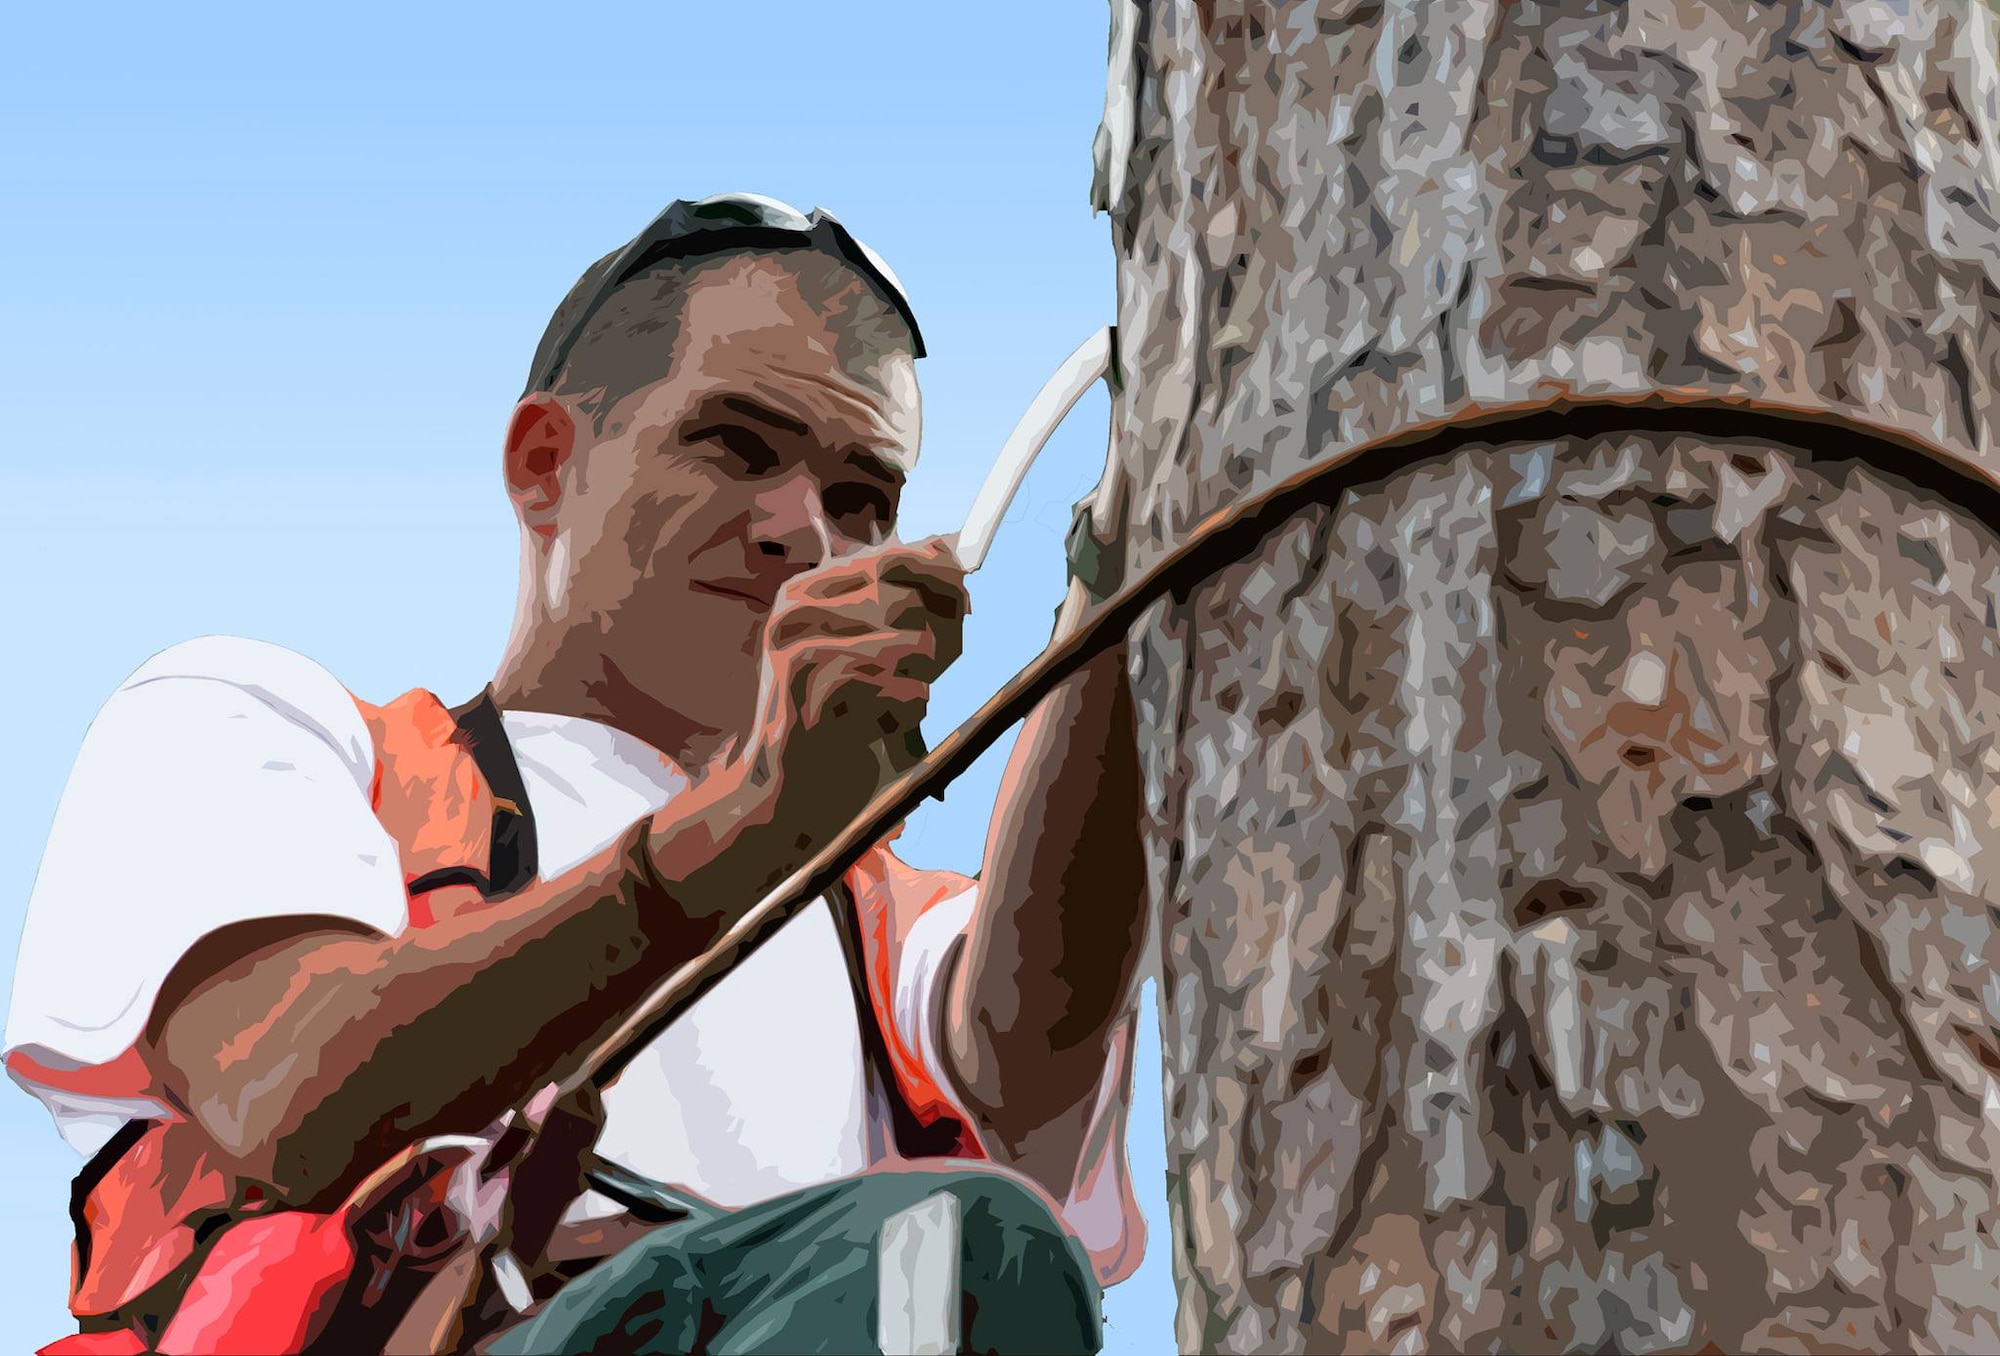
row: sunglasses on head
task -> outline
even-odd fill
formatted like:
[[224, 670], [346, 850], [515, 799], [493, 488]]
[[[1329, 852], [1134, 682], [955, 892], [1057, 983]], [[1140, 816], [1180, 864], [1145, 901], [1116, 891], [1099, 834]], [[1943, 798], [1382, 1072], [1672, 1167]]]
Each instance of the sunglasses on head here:
[[737, 251], [806, 248], [837, 258], [854, 270], [895, 310], [910, 330], [916, 358], [925, 357], [924, 343], [912, 309], [900, 285], [885, 263], [821, 208], [805, 215], [784, 203], [758, 195], [730, 194], [672, 203], [618, 254], [567, 324], [545, 338], [524, 396], [551, 389], [587, 324], [619, 287], [659, 265]]

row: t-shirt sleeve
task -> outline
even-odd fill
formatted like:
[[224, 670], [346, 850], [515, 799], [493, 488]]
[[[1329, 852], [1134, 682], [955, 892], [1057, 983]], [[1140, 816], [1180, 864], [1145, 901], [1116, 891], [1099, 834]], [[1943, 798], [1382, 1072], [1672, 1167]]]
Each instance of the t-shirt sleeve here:
[[[1083, 1150], [1071, 1189], [1059, 1204], [1064, 1223], [1086, 1248], [1101, 1284], [1109, 1285], [1127, 1278], [1137, 1267], [1144, 1250], [1145, 1222], [1132, 1187], [1126, 1142], [1132, 1083], [1137, 1014], [1129, 1009], [1114, 1027], [1108, 1044], [1106, 1067], [1093, 1097]], [[949, 960], [971, 930], [977, 901], [977, 888], [971, 887], [921, 909], [902, 938], [895, 995], [896, 1037], [921, 1065], [931, 1085], [952, 1094], [955, 1085], [944, 1050]]]
[[138, 671], [107, 700], [87, 732], [54, 817], [26, 914], [5, 1036], [8, 1072], [49, 1106], [66, 1138], [85, 1153], [151, 1104], [111, 1070], [137, 1068], [130, 1054], [167, 974], [197, 941], [224, 926], [264, 918], [328, 914], [392, 935], [405, 925], [407, 906], [397, 848], [371, 810], [374, 752], [368, 729], [352, 697], [325, 669], [297, 654], [258, 642], [213, 636], [162, 652]]

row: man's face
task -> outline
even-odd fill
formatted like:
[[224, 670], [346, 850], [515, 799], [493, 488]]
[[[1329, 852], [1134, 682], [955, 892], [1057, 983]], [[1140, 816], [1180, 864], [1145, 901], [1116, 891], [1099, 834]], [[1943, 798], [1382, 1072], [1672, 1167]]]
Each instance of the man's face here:
[[543, 553], [544, 597], [555, 616], [592, 623], [567, 633], [587, 636], [602, 649], [608, 696], [621, 703], [649, 699], [704, 731], [726, 735], [743, 731], [753, 714], [763, 624], [777, 590], [788, 579], [831, 558], [886, 539], [894, 527], [902, 486], [918, 452], [921, 413], [912, 358], [905, 347], [857, 363], [842, 307], [825, 315], [806, 301], [795, 276], [777, 259], [745, 255], [704, 272], [689, 285], [669, 375], [612, 406], [599, 436], [579, 417], [552, 543]]

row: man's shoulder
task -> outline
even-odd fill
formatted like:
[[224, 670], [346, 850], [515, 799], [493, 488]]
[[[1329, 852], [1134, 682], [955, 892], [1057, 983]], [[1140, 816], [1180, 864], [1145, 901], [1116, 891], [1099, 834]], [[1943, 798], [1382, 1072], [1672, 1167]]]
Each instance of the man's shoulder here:
[[[320, 736], [352, 763], [372, 762], [372, 739], [356, 698], [329, 669], [304, 654], [273, 643], [233, 635], [215, 634], [185, 640], [151, 656], [121, 683], [106, 703], [106, 710], [143, 707], [153, 722], [165, 718], [174, 710], [229, 712], [232, 719], [267, 716]], [[216, 706], [217, 698], [226, 698], [226, 709]]]
[[326, 668], [304, 655], [274, 643], [226, 634], [211, 634], [184, 640], [155, 654], [136, 669], [120, 688], [128, 688], [163, 679], [180, 678], [211, 679], [248, 687], [268, 685], [282, 688], [339, 683]]

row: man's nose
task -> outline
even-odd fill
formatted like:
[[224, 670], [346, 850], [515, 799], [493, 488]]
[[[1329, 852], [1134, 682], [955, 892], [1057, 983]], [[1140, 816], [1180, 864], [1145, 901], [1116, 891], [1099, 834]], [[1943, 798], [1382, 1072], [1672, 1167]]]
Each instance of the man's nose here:
[[821, 564], [837, 552], [817, 482], [804, 471], [797, 471], [762, 488], [754, 501], [751, 530], [753, 553], [767, 562], [780, 559], [795, 570], [806, 570]]

